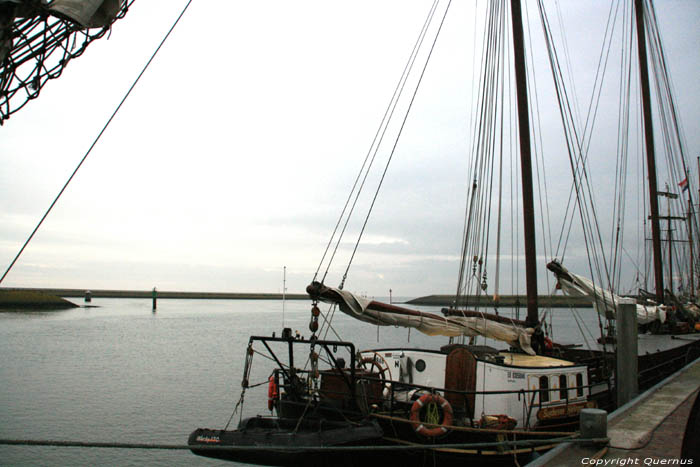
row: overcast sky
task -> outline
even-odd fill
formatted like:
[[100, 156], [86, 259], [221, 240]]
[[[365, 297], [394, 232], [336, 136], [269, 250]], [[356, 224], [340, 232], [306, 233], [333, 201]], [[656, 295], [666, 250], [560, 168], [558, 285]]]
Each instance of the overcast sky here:
[[[289, 292], [302, 292], [311, 279], [432, 2], [422, 0], [333, 2], [321, 1], [208, 2], [196, 0], [2, 286], [184, 290], [189, 291], [280, 292], [285, 265]], [[413, 296], [455, 292], [466, 194], [473, 63], [475, 14], [472, 1], [454, 0], [365, 235], [348, 278], [346, 288], [371, 295]], [[94, 43], [41, 91], [40, 96], [0, 126], [0, 265], [4, 271], [115, 108], [186, 2], [170, 0], [137, 0], [107, 38]], [[700, 78], [700, 2], [692, 0], [655, 1], [692, 164], [700, 151]], [[560, 1], [581, 107], [588, 101], [610, 2]], [[603, 116], [594, 148], [603, 168], [615, 158], [615, 118]], [[547, 162], [550, 204], [558, 204], [568, 193], [567, 160]], [[543, 128], [558, 130], [558, 113], [540, 107]], [[347, 258], [341, 254], [326, 282], [337, 286]], [[551, 78], [546, 69], [536, 76], [546, 95]], [[583, 264], [585, 253], [575, 247], [566, 255]], [[603, 206], [611, 179], [599, 182]], [[535, 3], [527, 2], [532, 20], [536, 20]], [[545, 257], [537, 264], [544, 276]], [[357, 234], [358, 223], [348, 229]]]

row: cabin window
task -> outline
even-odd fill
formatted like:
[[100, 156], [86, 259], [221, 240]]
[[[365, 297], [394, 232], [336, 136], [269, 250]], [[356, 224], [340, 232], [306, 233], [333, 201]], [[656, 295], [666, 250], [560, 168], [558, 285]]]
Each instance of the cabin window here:
[[426, 364], [424, 360], [422, 359], [418, 359], [415, 363], [415, 369], [419, 372], [421, 372], [425, 370], [426, 366]]
[[566, 375], [560, 375], [559, 378], [559, 389], [560, 399], [564, 400], [568, 398], [567, 389], [567, 379]]
[[582, 397], [583, 395], [583, 377], [582, 373], [577, 373], [576, 375], [577, 397]]
[[548, 402], [549, 400], [549, 380], [548, 376], [540, 376], [539, 380], [540, 386], [540, 402]]

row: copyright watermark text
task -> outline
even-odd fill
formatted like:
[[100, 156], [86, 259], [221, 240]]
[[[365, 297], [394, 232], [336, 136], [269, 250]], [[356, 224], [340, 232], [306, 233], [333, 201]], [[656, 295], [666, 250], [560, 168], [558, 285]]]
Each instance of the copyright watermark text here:
[[663, 466], [686, 465], [693, 465], [693, 459], [669, 459], [648, 457], [646, 458], [626, 458], [604, 459], [583, 458], [581, 461], [581, 465], [592, 466], [613, 467], [636, 466]]

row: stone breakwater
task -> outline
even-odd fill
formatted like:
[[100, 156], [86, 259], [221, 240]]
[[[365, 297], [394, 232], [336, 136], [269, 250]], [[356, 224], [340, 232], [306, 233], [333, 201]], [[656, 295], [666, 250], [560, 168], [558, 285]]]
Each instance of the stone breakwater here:
[[77, 305], [56, 295], [37, 290], [0, 289], [0, 310], [51, 310], [75, 308]]
[[[4, 303], [33, 303], [37, 305], [44, 303], [71, 303], [59, 297], [80, 298], [85, 298], [87, 289], [35, 288], [18, 288], [6, 289], [0, 288], [0, 307]], [[165, 299], [250, 300], [282, 300], [282, 293], [276, 293], [185, 292], [179, 291], [163, 291], [157, 290], [157, 297]], [[153, 290], [124, 290], [90, 289], [92, 298], [141, 298], [148, 299], [152, 298]], [[590, 302], [584, 299], [557, 295], [559, 296], [538, 296], [538, 305], [545, 307], [591, 307]], [[454, 300], [454, 295], [429, 295], [402, 302], [409, 305], [450, 307]], [[499, 298], [498, 305], [505, 307], [526, 307], [526, 297], [521, 295], [504, 295]], [[466, 297], [467, 304], [475, 306], [495, 306], [492, 296], [483, 295]], [[308, 295], [304, 293], [287, 293], [286, 300], [309, 300]], [[52, 299], [45, 298], [53, 295]]]

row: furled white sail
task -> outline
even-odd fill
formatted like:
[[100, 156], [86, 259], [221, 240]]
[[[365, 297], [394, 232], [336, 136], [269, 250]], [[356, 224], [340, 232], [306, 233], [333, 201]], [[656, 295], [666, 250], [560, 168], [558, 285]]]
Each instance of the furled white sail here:
[[[571, 296], [585, 297], [590, 300], [597, 312], [603, 316], [608, 315], [614, 316], [620, 297], [596, 285], [587, 278], [570, 272], [558, 262], [554, 261], [548, 264], [548, 269], [554, 273], [563, 292]], [[637, 320], [639, 324], [647, 324], [657, 320], [664, 324], [666, 317], [666, 310], [661, 306], [648, 306], [637, 304], [636, 306]]]
[[420, 312], [369, 300], [340, 289], [322, 286], [318, 284], [316, 289], [310, 289], [313, 285], [306, 289], [312, 296], [326, 302], [337, 303], [343, 312], [359, 320], [373, 324], [386, 326], [390, 325], [414, 328], [427, 335], [458, 336], [483, 336], [505, 342], [514, 347], [519, 348], [531, 355], [536, 355], [531, 346], [531, 336], [535, 330], [531, 328], [525, 328], [516, 324], [507, 324], [490, 320], [487, 315], [476, 317], [451, 316], [446, 318], [432, 313]]
[[84, 28], [103, 27], [109, 26], [114, 20], [121, 9], [124, 0], [54, 0], [49, 4], [49, 9], [53, 12], [59, 13], [69, 18], [79, 24]]

